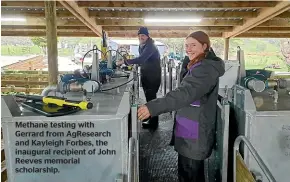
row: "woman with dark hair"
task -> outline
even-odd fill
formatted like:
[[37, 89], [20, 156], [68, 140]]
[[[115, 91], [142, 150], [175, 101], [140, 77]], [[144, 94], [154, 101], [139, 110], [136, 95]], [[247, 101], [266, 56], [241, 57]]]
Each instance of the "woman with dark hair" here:
[[198, 31], [191, 34], [186, 38], [185, 43], [186, 51], [189, 61], [186, 67], [186, 72], [180, 86], [175, 90], [168, 93], [162, 98], [158, 98], [149, 102], [144, 105], [139, 107], [138, 112], [138, 118], [141, 120], [164, 113], [172, 111], [177, 111], [174, 132], [174, 145], [175, 149], [178, 153], [178, 176], [180, 182], [205, 182], [204, 171], [204, 160], [210, 156], [214, 145], [215, 129], [217, 102], [218, 97], [219, 79], [225, 72], [223, 60], [216, 56], [210, 47], [210, 40], [207, 34], [201, 31]]

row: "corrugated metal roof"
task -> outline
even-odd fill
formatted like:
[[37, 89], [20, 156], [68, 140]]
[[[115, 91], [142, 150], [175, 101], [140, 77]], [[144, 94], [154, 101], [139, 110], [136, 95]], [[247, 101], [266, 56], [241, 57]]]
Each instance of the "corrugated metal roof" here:
[[[128, 11], [132, 12], [153, 11], [151, 12], [160, 11], [177, 11], [182, 12], [186, 11], [190, 12], [194, 11], [203, 12], [222, 11], [241, 11], [245, 12], [250, 11], [257, 11], [257, 9], [255, 8], [209, 8], [205, 9], [199, 8], [129, 8], [125, 7], [115, 8], [99, 8], [101, 7], [96, 8], [90, 7], [92, 8], [87, 8], [91, 11]], [[20, 11], [44, 11], [44, 8], [40, 7], [39, 8], [19, 7], [2, 7], [1, 9], [3, 10]], [[62, 8], [58, 8], [55, 10], [59, 11], [63, 11], [67, 9]]]

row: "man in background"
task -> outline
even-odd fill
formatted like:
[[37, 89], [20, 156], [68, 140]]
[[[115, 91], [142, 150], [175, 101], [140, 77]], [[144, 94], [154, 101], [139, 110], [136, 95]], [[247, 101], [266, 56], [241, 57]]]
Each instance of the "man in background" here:
[[[149, 32], [147, 28], [145, 27], [141, 27], [138, 32], [138, 37], [140, 45], [139, 46], [139, 57], [136, 58], [123, 61], [118, 61], [117, 65], [127, 64], [125, 65], [137, 64], [141, 66], [141, 81], [143, 89], [145, 94], [146, 100], [148, 102], [152, 100], [157, 98], [157, 93], [159, 89], [161, 82], [161, 75], [160, 54], [157, 47], [154, 43], [154, 40], [149, 36]], [[150, 119], [142, 123], [143, 128], [153, 129], [157, 129], [159, 121], [158, 120], [158, 116], [150, 118], [148, 118]]]

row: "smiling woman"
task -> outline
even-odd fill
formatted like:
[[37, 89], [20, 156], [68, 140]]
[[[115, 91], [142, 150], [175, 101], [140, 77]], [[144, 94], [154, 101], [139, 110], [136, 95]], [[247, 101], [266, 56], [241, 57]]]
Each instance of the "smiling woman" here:
[[201, 59], [205, 57], [205, 53], [209, 51], [210, 45], [210, 40], [208, 36], [208, 35], [201, 31], [197, 31], [189, 35], [186, 39], [185, 48], [186, 48], [186, 52], [190, 60], [190, 62], [187, 67], [189, 69], [196, 63], [200, 61]]
[[204, 160], [209, 157], [213, 149], [215, 133], [216, 111], [217, 107], [216, 104], [218, 96], [218, 85], [219, 78], [225, 73], [224, 63], [219, 57], [218, 58], [210, 47], [210, 39], [206, 33], [198, 31], [191, 34], [185, 39], [186, 51], [189, 60], [187, 65], [184, 65], [185, 71], [184, 77], [180, 85], [177, 89], [166, 94], [163, 98], [159, 98], [149, 102], [142, 106], [138, 110], [138, 116], [141, 121], [151, 116], [152, 117], [171, 111], [177, 111], [176, 116], [174, 130], [174, 141], [173, 141], [175, 149], [178, 153], [178, 173], [180, 182], [205, 182], [204, 169]]

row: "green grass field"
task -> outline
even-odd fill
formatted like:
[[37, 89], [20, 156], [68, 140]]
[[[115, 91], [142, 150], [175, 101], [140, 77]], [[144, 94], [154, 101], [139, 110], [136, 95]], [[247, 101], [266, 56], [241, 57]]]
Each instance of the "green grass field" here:
[[[244, 41], [236, 40], [231, 43], [230, 56], [231, 60], [236, 58], [236, 52], [235, 47], [238, 45], [244, 49], [246, 62], [246, 69], [260, 69], [272, 64], [278, 64], [282, 69], [269, 69], [275, 71], [289, 71], [279, 51], [279, 48], [274, 45], [261, 42], [257, 40], [251, 40], [250, 42]], [[42, 54], [42, 50], [36, 46], [27, 47], [21, 46], [11, 46], [1, 45], [1, 56], [21, 56], [37, 54]], [[69, 56], [73, 55], [73, 49], [58, 49], [58, 56]]]
[[246, 69], [259, 69], [264, 68], [272, 64], [277, 64], [282, 68], [280, 69], [268, 69], [270, 70], [277, 71], [281, 72], [288, 71], [287, 65], [286, 64], [283, 59], [283, 57], [281, 54], [279, 46], [276, 45], [267, 41], [267, 39], [231, 39], [230, 44], [230, 53], [229, 57], [232, 59], [236, 59], [236, 51], [238, 46], [240, 46], [243, 51], [244, 51], [246, 63]]
[[246, 61], [246, 69], [255, 69], [264, 68], [272, 64], [276, 64], [280, 66], [282, 68], [278, 69], [271, 69], [269, 70], [277, 71], [281, 72], [288, 71], [287, 65], [286, 64], [282, 59], [277, 56], [273, 56], [251, 55], [245, 55]]
[[[4, 56], [18, 56], [33, 55], [42, 54], [42, 49], [37, 46], [33, 46], [29, 47], [25, 46], [13, 46], [1, 45], [1, 55]], [[70, 56], [73, 54], [73, 50], [71, 49], [58, 49], [58, 55], [61, 56]]]

